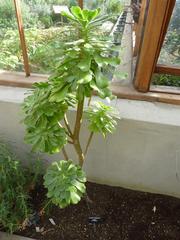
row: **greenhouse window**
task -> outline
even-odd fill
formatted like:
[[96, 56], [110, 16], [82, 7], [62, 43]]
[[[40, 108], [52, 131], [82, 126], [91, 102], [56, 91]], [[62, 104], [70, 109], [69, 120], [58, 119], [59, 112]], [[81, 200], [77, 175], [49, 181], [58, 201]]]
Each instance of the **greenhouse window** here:
[[180, 49], [179, 40], [180, 42], [179, 35], [180, 21], [179, 17], [180, 5], [180, 1], [171, 0], [147, 1], [145, 0], [141, 2], [144, 6], [144, 10], [142, 14], [141, 19], [143, 23], [141, 29], [142, 35], [140, 41], [138, 52], [137, 64], [135, 74], [135, 86], [138, 91], [145, 92], [151, 91], [156, 92], [164, 92], [171, 93], [180, 94], [180, 62], [179, 53]]

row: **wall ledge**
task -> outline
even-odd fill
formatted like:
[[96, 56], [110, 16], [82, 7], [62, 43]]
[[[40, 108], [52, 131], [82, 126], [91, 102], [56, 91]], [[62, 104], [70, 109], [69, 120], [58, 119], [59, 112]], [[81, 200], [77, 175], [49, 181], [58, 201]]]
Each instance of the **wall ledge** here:
[[[110, 104], [111, 105], [117, 109], [121, 118], [126, 119], [147, 122], [162, 124], [166, 124], [174, 126], [180, 126], [180, 107], [176, 105], [166, 104], [167, 103], [153, 102], [141, 101], [137, 100], [133, 100], [117, 98], [118, 99], [113, 100]], [[20, 104], [23, 102], [25, 95], [29, 89], [28, 88], [10, 87], [0, 86], [0, 102], [6, 102], [11, 103]], [[94, 96], [92, 100], [98, 100], [98, 96]]]

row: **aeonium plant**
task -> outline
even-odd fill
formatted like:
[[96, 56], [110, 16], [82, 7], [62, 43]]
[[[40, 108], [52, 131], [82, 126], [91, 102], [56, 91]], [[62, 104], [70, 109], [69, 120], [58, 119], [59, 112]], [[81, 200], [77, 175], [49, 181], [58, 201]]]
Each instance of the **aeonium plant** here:
[[[74, 27], [78, 32], [78, 40], [65, 43], [61, 43], [63, 55], [58, 58], [58, 66], [54, 69], [54, 73], [50, 76], [47, 82], [35, 83], [30, 93], [25, 99], [23, 108], [25, 113], [24, 122], [26, 126], [26, 132], [25, 139], [27, 143], [31, 144], [34, 151], [45, 152], [51, 154], [62, 151], [64, 155], [64, 160], [58, 161], [51, 164], [44, 177], [44, 184], [48, 191], [47, 196], [51, 202], [62, 208], [70, 204], [75, 204], [79, 202], [86, 190], [85, 185], [86, 179], [84, 171], [82, 169], [86, 155], [94, 133], [101, 133], [105, 137], [108, 133], [112, 133], [116, 125], [116, 116], [113, 109], [101, 102], [93, 104], [90, 102], [94, 91], [102, 99], [112, 99], [113, 95], [109, 87], [109, 80], [107, 76], [108, 69], [113, 66], [114, 67], [120, 63], [120, 59], [111, 56], [114, 50], [113, 43], [109, 40], [104, 40], [98, 33], [98, 29], [107, 18], [106, 16], [100, 16], [100, 10], [82, 10], [78, 7], [72, 7], [70, 11], [61, 13], [67, 17]], [[89, 125], [88, 129], [90, 131], [85, 150], [81, 147], [80, 132], [83, 118], [87, 118]], [[75, 165], [70, 159], [65, 147], [68, 144], [73, 144], [80, 164]], [[76, 114], [73, 129], [70, 125], [67, 118], [67, 113], [70, 108], [76, 109]], [[87, 99], [88, 105], [84, 104]]]

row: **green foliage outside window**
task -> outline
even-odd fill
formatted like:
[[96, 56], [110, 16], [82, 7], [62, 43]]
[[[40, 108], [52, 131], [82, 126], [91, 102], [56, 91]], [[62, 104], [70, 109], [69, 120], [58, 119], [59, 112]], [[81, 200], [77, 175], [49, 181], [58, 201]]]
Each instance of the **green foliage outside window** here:
[[[41, 30], [39, 29], [25, 29], [26, 40], [28, 48], [28, 53], [30, 62], [31, 72], [47, 73], [51, 72], [57, 62], [56, 58], [61, 50], [61, 46], [59, 44], [60, 41], [67, 41], [67, 39], [74, 39], [76, 34], [72, 29], [70, 33], [69, 27], [65, 26], [59, 28], [53, 28]], [[19, 36], [18, 30], [9, 29], [8, 31], [4, 32], [3, 38], [1, 39], [0, 44], [1, 53], [0, 54], [0, 69], [10, 70], [23, 71], [23, 64], [22, 53], [20, 45]]]
[[[53, 11], [53, 5], [66, 5], [70, 7], [77, 4], [77, 1], [73, 0], [69, 1], [65, 0], [22, 0], [21, 4], [23, 19], [23, 23], [25, 31], [25, 35], [27, 46], [30, 66], [31, 72], [48, 74], [52, 72], [58, 61], [57, 57], [59, 56], [61, 49], [59, 42], [73, 41], [76, 36], [77, 32], [73, 27], [73, 30], [66, 19], [62, 25], [60, 14], [55, 14]], [[0, 1], [0, 47], [1, 51], [0, 56], [0, 69], [16, 71], [24, 71], [22, 52], [19, 39], [19, 34], [18, 32], [13, 1], [6, 0], [4, 1]], [[120, 14], [123, 5], [117, 3], [116, 13]], [[108, 8], [107, 11], [112, 20], [112, 13], [108, 12], [112, 8]], [[97, 34], [102, 34], [100, 29]], [[89, 8], [92, 2], [88, 2]], [[94, 6], [98, 5], [96, 0]], [[107, 3], [105, 5], [110, 6]]]
[[165, 86], [180, 87], [180, 76], [176, 76], [165, 74], [154, 74], [152, 83], [155, 85]]

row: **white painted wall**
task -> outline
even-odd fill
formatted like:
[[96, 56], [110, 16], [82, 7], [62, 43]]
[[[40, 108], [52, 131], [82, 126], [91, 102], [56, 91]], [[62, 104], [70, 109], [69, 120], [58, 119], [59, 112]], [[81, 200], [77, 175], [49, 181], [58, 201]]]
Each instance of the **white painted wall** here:
[[[118, 124], [118, 128], [114, 135], [110, 135], [105, 141], [99, 134], [94, 137], [85, 165], [85, 169], [90, 180], [106, 184], [122, 186], [134, 189], [151, 191], [152, 192], [164, 193], [180, 197], [180, 182], [176, 175], [180, 174], [180, 107], [166, 104], [124, 100], [118, 100], [112, 103], [119, 111], [122, 118]], [[0, 136], [6, 140], [9, 140], [13, 145], [15, 150], [24, 161], [28, 160], [27, 155], [30, 151], [30, 147], [23, 143], [24, 130], [23, 126], [20, 122], [21, 117], [20, 110], [20, 105], [24, 96], [24, 89], [14, 88], [0, 87]], [[53, 159], [61, 159], [61, 155], [52, 156], [42, 155], [49, 161]], [[82, 139], [83, 143], [87, 137], [87, 132], [83, 126]], [[74, 154], [72, 149], [68, 149], [71, 153], [73, 158]], [[71, 112], [70, 117], [72, 119], [75, 113]]]

